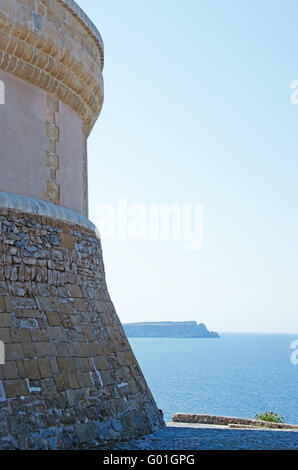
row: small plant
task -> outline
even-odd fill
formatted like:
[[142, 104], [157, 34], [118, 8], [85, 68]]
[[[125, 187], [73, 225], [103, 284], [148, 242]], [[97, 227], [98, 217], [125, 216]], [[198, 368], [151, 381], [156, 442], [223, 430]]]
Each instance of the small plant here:
[[267, 412], [261, 413], [260, 414], [256, 414], [254, 419], [259, 420], [270, 422], [280, 423], [284, 423], [284, 419], [283, 416], [277, 414], [271, 411]]

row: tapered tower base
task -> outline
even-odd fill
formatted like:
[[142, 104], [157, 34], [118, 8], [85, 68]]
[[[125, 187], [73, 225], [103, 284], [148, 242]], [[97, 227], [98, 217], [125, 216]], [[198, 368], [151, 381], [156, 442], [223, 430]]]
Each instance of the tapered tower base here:
[[[0, 339], [5, 343], [6, 363], [0, 366], [0, 449], [66, 449], [95, 448], [110, 440], [125, 440], [149, 433], [164, 426], [161, 415], [156, 406], [126, 337], [107, 290], [100, 241], [87, 219], [85, 226], [56, 218], [12, 209], [0, 208]], [[55, 210], [64, 210], [47, 204]]]

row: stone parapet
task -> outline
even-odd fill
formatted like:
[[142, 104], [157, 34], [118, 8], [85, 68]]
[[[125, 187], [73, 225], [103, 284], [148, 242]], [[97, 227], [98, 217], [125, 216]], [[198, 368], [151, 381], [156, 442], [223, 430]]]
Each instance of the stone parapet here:
[[70, 209], [40, 200], [21, 195], [3, 192], [0, 192], [0, 207], [3, 208], [14, 209], [29, 214], [50, 217], [52, 222], [55, 219], [84, 227], [94, 232], [99, 239], [100, 237], [99, 232], [95, 225], [87, 218], [83, 215]]
[[99, 44], [100, 49], [101, 53], [102, 61], [103, 64], [104, 59], [103, 55], [104, 47], [103, 41], [101, 36], [98, 30], [94, 24], [90, 19], [74, 0], [58, 0], [61, 2], [59, 3], [64, 3], [66, 8], [68, 8], [72, 11], [73, 15], [79, 18], [87, 29], [89, 29], [94, 35], [96, 40]]

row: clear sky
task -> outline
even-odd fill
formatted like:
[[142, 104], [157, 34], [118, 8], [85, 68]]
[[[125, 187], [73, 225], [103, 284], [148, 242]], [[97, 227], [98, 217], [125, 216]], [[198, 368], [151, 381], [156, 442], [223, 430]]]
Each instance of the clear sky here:
[[297, 217], [298, 197], [298, 107], [290, 103], [291, 82], [298, 78], [298, 4], [296, 0], [183, 0], [78, 0], [79, 4], [97, 26], [105, 42], [105, 102], [103, 111], [89, 139], [89, 180], [90, 218], [96, 222], [96, 208], [104, 202], [116, 204], [118, 197], [123, 196], [131, 203], [199, 203], [204, 205], [204, 243], [201, 251], [186, 251], [181, 241], [155, 241], [103, 240], [104, 258], [109, 289], [121, 321], [196, 320], [217, 331], [298, 333], [298, 221]]

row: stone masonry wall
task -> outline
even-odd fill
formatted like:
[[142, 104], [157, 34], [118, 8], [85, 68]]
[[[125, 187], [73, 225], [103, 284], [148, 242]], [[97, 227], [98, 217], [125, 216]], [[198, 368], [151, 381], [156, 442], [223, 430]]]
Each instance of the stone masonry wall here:
[[93, 231], [54, 219], [2, 208], [0, 212], [0, 340], [5, 343], [6, 363], [0, 366], [0, 449], [42, 449], [95, 448], [110, 440], [127, 440], [156, 430], [164, 424], [126, 337], [107, 290], [100, 242]]

